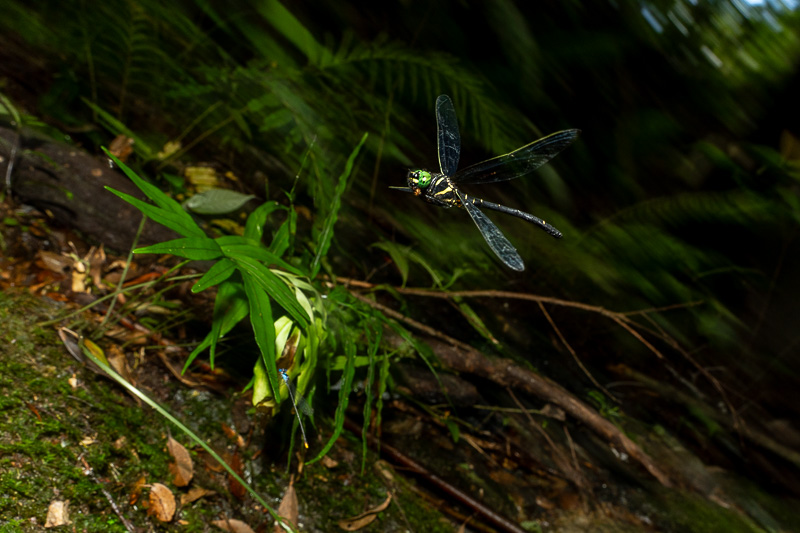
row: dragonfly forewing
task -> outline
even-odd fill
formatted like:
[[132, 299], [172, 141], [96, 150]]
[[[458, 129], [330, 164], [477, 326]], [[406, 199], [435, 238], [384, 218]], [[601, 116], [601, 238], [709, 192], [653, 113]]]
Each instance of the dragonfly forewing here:
[[445, 95], [441, 95], [437, 98], [436, 105], [438, 154], [441, 173], [447, 176], [455, 174], [457, 169], [460, 155], [460, 135], [457, 118], [453, 104], [449, 97]]

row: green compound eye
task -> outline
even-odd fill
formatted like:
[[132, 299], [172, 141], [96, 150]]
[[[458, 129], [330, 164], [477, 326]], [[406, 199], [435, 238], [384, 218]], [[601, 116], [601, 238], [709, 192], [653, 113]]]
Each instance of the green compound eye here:
[[429, 186], [432, 180], [432, 174], [427, 171], [415, 171], [416, 184], [419, 188], [423, 189]]

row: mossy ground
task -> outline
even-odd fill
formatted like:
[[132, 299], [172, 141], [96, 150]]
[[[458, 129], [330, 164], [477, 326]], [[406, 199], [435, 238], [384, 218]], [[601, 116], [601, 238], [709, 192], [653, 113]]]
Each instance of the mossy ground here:
[[[130, 504], [133, 483], [144, 475], [148, 483], [165, 483], [178, 495], [183, 491], [170, 485], [166, 440], [170, 432], [189, 446], [188, 442], [153, 411], [139, 406], [112, 381], [89, 371], [70, 357], [52, 327], [38, 327], [35, 323], [50, 319], [58, 310], [54, 304], [29, 296], [0, 293], [0, 321], [4, 325], [0, 347], [0, 410], [2, 417], [0, 436], [0, 532], [39, 531], [43, 528], [51, 500], [69, 500], [69, 518], [75, 531], [126, 531], [96, 480], [100, 482], [127, 519], [136, 526], [165, 531], [174, 529], [176, 523], [162, 524], [147, 515], [141, 503], [146, 499], [146, 491], [135, 504]], [[382, 502], [391, 490], [394, 501], [364, 532], [412, 528], [427, 531], [452, 531], [454, 527], [397, 478], [391, 483], [379, 477], [371, 467], [361, 476], [360, 443], [343, 437], [330, 455], [336, 459], [338, 466], [307, 465], [295, 485], [300, 503], [300, 520], [308, 530], [328, 531], [336, 528], [336, 521], [356, 515]], [[232, 497], [223, 476], [203, 468], [202, 458], [193, 451], [196, 471], [195, 483], [216, 491], [218, 495], [181, 506], [178, 517], [182, 531], [206, 531], [210, 522], [225, 516], [242, 519], [254, 526], [271, 520], [256, 504]], [[221, 451], [228, 443], [221, 430], [221, 422], [230, 423], [231, 397], [189, 390], [166, 379], [157, 394], [169, 407]], [[245, 476], [276, 508], [289, 482], [283, 455], [249, 460], [261, 446], [256, 441], [244, 451]], [[85, 474], [85, 465], [93, 467], [95, 479]]]

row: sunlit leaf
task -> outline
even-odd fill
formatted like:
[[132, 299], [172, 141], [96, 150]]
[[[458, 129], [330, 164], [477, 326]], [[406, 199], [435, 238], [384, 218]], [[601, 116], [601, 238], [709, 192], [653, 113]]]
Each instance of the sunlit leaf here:
[[249, 304], [250, 318], [256, 341], [259, 347], [264, 364], [274, 397], [279, 389], [280, 383], [276, 365], [275, 332], [270, 302], [267, 294], [256, 280], [254, 276], [243, 272], [244, 288]]
[[237, 265], [243, 275], [247, 275], [251, 282], [256, 284], [272, 298], [291, 315], [294, 320], [304, 328], [309, 325], [309, 319], [305, 311], [295, 298], [294, 291], [287, 286], [282, 280], [266, 267], [260, 263], [248, 257], [231, 258]]
[[243, 194], [239, 192], [227, 189], [218, 189], [214, 188], [197, 194], [185, 201], [184, 206], [195, 213], [205, 215], [219, 215], [233, 212], [241, 208], [249, 201], [257, 197], [250, 194]]

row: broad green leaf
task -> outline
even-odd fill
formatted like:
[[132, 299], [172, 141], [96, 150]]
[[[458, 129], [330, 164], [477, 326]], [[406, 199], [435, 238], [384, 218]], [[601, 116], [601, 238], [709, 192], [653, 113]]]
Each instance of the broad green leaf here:
[[185, 372], [189, 365], [199, 353], [211, 346], [211, 363], [213, 368], [214, 354], [217, 341], [226, 334], [248, 314], [249, 310], [247, 299], [241, 284], [228, 281], [222, 283], [219, 288], [215, 302], [214, 312], [212, 322], [212, 328], [203, 341], [191, 352], [184, 367], [183, 372]]
[[337, 219], [339, 210], [341, 206], [341, 197], [346, 187], [348, 178], [352, 170], [356, 158], [369, 133], [365, 133], [358, 144], [349, 156], [344, 169], [339, 178], [334, 194], [332, 204], [318, 237], [316, 245], [316, 254], [312, 263], [310, 277], [314, 278], [318, 272], [321, 264], [321, 261], [326, 255], [333, 237], [333, 229]]
[[280, 382], [276, 366], [275, 331], [269, 297], [255, 277], [243, 271], [244, 288], [249, 304], [251, 322], [257, 343], [259, 347], [273, 393], [276, 398], [279, 392]]
[[192, 293], [198, 293], [208, 288], [216, 285], [228, 279], [235, 270], [235, 265], [230, 259], [224, 258], [215, 263], [192, 287]]
[[235, 191], [227, 189], [215, 189], [207, 190], [193, 196], [184, 202], [185, 207], [195, 213], [203, 215], [217, 215], [231, 213], [241, 208], [249, 201], [257, 197], [253, 195], [248, 195]]
[[188, 221], [184, 215], [189, 216], [184, 211], [182, 216], [145, 202], [127, 194], [113, 189], [109, 187], [104, 187], [109, 191], [131, 204], [152, 220], [167, 227], [180, 234], [187, 237], [205, 237], [205, 234], [190, 217]]
[[247, 275], [251, 282], [255, 283], [289, 313], [296, 323], [305, 329], [309, 324], [309, 319], [305, 311], [295, 298], [294, 291], [288, 287], [286, 283], [277, 276], [269, 269], [257, 261], [247, 257], [230, 258], [236, 263], [243, 276]]
[[267, 374], [263, 359], [259, 358], [256, 362], [254, 368], [254, 374], [252, 384], [253, 389], [252, 396], [252, 405], [258, 407], [264, 402], [274, 398], [269, 382], [269, 378]]
[[265, 202], [248, 215], [245, 227], [244, 237], [260, 243], [263, 237], [263, 233], [267, 218], [273, 211], [285, 208], [276, 202]]
[[134, 250], [134, 253], [170, 254], [192, 260], [213, 260], [222, 257], [223, 253], [216, 241], [208, 237], [189, 237], [187, 238], [177, 239], [152, 245]]
[[219, 246], [226, 257], [233, 259], [240, 258], [249, 258], [258, 260], [268, 265], [273, 264], [279, 266], [284, 269], [297, 275], [301, 275], [300, 271], [262, 246], [256, 246], [248, 244], [229, 244]]

